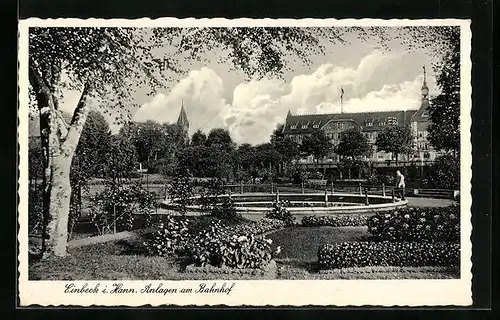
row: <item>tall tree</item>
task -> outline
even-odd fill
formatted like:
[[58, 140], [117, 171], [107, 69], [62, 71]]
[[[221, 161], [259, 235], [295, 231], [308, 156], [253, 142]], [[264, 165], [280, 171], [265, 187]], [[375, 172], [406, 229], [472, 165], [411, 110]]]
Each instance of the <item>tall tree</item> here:
[[431, 99], [429, 110], [431, 123], [428, 129], [429, 134], [428, 138], [432, 145], [438, 150], [452, 151], [455, 156], [460, 152], [460, 55], [460, 30], [456, 29], [450, 28], [446, 34], [448, 37], [452, 48], [446, 53], [439, 63], [434, 67], [437, 74], [436, 81], [437, 85], [440, 90], [440, 94]]
[[210, 147], [213, 146], [218, 146], [222, 149], [228, 152], [232, 152], [235, 148], [235, 144], [232, 139], [228, 130], [227, 129], [219, 128], [213, 128], [209, 133], [207, 137], [206, 144], [206, 145]]
[[77, 147], [72, 169], [73, 170], [79, 170], [78, 179], [81, 180], [85, 180], [91, 177], [103, 176], [106, 158], [109, 152], [111, 138], [111, 134], [109, 124], [101, 113], [95, 110], [91, 110], [86, 121]]
[[194, 146], [198, 146], [207, 144], [206, 143], [207, 137], [200, 129], [193, 133], [191, 140], [191, 145]]
[[338, 144], [335, 149], [336, 153], [342, 157], [348, 157], [352, 159], [357, 158], [361, 156], [369, 155], [371, 148], [368, 141], [359, 128], [352, 128], [345, 131], [340, 134], [340, 140]]
[[329, 155], [332, 150], [333, 146], [329, 138], [328, 138], [323, 130], [318, 129], [313, 131], [310, 135], [304, 137], [302, 141], [301, 147], [301, 151], [308, 155], [312, 155], [318, 163], [320, 159]]
[[280, 154], [281, 158], [281, 162], [287, 164], [293, 160], [297, 159], [300, 154], [300, 147], [298, 143], [290, 137], [283, 134], [283, 124], [279, 124], [273, 132], [271, 136], [270, 142], [274, 149]]
[[398, 162], [398, 155], [406, 153], [411, 151], [412, 147], [413, 137], [410, 127], [407, 125], [398, 125], [396, 126], [390, 126], [385, 128], [377, 137], [376, 143], [377, 149], [383, 151], [392, 153], [393, 157], [395, 157], [397, 164]]

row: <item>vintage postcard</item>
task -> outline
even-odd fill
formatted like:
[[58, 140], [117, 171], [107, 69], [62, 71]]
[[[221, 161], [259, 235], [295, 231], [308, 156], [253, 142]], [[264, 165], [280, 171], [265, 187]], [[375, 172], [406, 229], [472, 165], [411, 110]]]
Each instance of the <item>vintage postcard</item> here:
[[472, 305], [471, 182], [471, 35], [470, 20], [198, 19], [127, 20], [29, 19], [19, 22], [19, 167], [18, 293], [21, 306], [160, 306], [164, 305], [289, 306], [409, 306]]

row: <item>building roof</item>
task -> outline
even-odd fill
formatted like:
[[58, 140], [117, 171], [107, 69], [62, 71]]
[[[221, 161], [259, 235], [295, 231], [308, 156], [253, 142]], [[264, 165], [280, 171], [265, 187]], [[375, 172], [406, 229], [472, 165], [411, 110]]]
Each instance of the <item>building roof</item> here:
[[[321, 128], [331, 121], [339, 122], [344, 121], [348, 122], [350, 121], [354, 122], [364, 130], [369, 131], [373, 131], [380, 130], [391, 124], [391, 119], [397, 120], [397, 124], [409, 123], [412, 116], [415, 114], [416, 110], [409, 110], [407, 111], [391, 111], [377, 112], [355, 113], [327, 114], [288, 115], [287, 117], [283, 132], [289, 134], [303, 134], [312, 132], [316, 129]], [[291, 129], [291, 126], [296, 126], [295, 129]], [[372, 126], [367, 126], [370, 122]]]
[[430, 121], [429, 114], [429, 105], [430, 107], [429, 100], [427, 99], [423, 99], [421, 107], [412, 117], [411, 120], [413, 122], [426, 122]]

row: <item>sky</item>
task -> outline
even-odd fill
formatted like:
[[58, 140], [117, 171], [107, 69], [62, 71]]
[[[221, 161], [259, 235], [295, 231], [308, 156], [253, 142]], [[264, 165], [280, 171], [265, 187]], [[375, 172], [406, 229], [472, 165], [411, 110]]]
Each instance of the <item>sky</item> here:
[[[217, 63], [215, 59], [182, 66], [188, 72], [174, 77], [157, 95], [151, 96], [138, 94], [135, 98], [137, 107], [130, 110], [134, 121], [154, 120], [160, 122], [174, 123], [183, 104], [190, 122], [190, 134], [199, 129], [206, 132], [215, 127], [228, 128], [235, 142], [257, 144], [269, 141], [270, 135], [278, 123], [283, 123], [289, 109], [294, 114], [340, 113], [340, 88], [344, 88], [343, 105], [343, 112], [360, 112], [419, 109], [420, 105], [420, 90], [423, 80], [423, 65], [427, 71], [427, 81], [431, 95], [437, 93], [432, 65], [438, 59], [424, 49], [409, 51], [401, 45], [394, 44], [389, 51], [380, 51], [373, 42], [352, 40], [348, 45], [326, 43], [326, 55], [316, 54], [310, 57], [313, 62], [308, 66], [298, 63], [290, 62], [291, 70], [286, 72], [282, 80], [268, 78], [248, 80], [242, 72], [233, 70], [232, 65]], [[66, 92], [62, 100], [61, 108], [71, 113], [78, 99], [78, 92]], [[120, 128], [110, 120], [112, 130], [116, 132]], [[211, 52], [214, 57], [224, 53]]]

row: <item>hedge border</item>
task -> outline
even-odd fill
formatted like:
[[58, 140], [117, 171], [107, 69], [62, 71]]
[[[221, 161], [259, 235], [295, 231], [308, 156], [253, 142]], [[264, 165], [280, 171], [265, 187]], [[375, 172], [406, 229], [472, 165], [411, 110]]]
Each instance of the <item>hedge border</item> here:
[[318, 274], [362, 274], [385, 273], [415, 273], [438, 272], [459, 272], [460, 268], [456, 266], [433, 266], [411, 267], [385, 266], [371, 266], [367, 267], [358, 267], [335, 269], [327, 269], [319, 270]]

